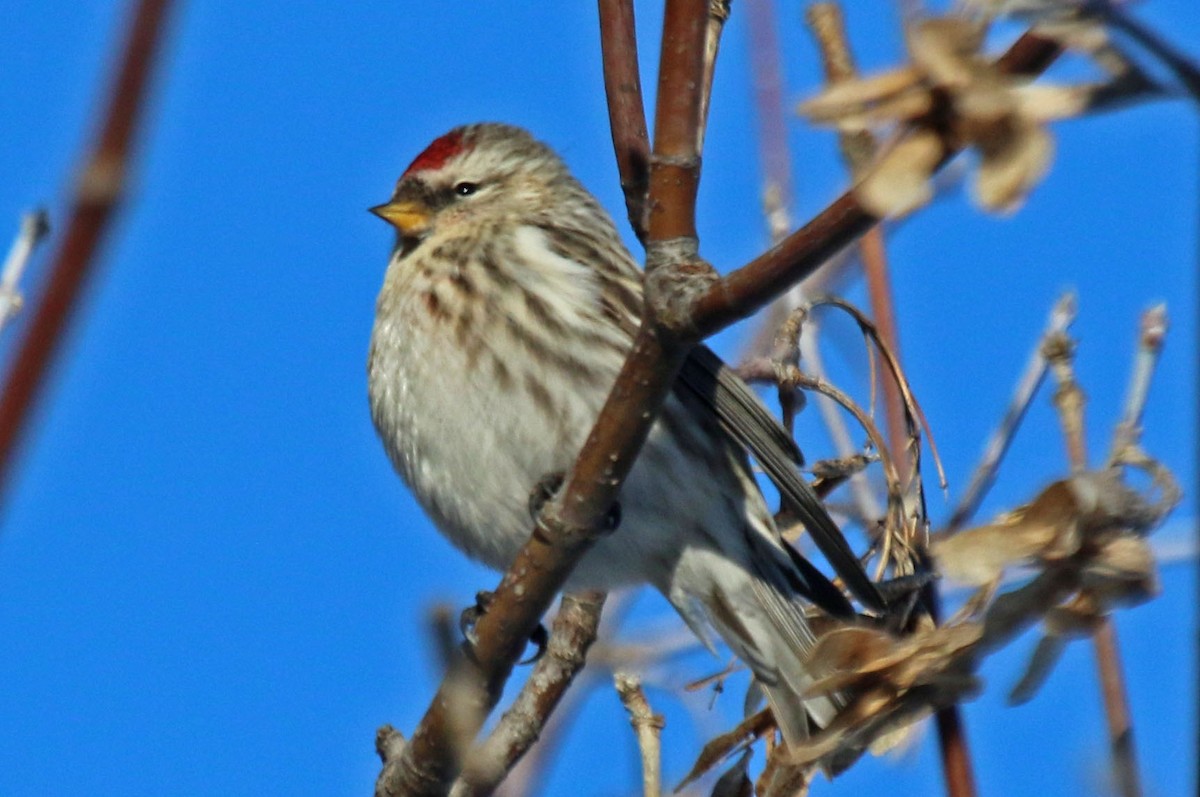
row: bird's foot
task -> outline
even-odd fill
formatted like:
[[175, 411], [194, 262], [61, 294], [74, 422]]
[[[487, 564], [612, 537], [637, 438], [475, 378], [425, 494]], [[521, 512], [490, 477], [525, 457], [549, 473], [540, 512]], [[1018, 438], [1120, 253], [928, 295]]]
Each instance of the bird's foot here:
[[[545, 505], [561, 490], [565, 482], [565, 472], [553, 472], [542, 477], [534, 487], [530, 494], [528, 502], [528, 508], [531, 518], [536, 522]], [[611, 533], [619, 527], [621, 519], [621, 508], [619, 502], [614, 502], [610, 507], [604, 518], [601, 529], [604, 533]]]
[[541, 511], [562, 487], [565, 480], [565, 473], [560, 471], [547, 474], [540, 479], [535, 485], [529, 496], [528, 507], [531, 518], [536, 521]]
[[[494, 595], [491, 591], [482, 590], [477, 593], [474, 605], [465, 608], [460, 614], [459, 627], [464, 639], [473, 650], [477, 643], [475, 628], [480, 618], [486, 613], [493, 601]], [[534, 645], [536, 649], [533, 655], [517, 663], [524, 665], [533, 663], [540, 659], [545, 653], [548, 642], [548, 633], [543, 624], [539, 623], [530, 636], [529, 642]]]
[[475, 603], [462, 610], [459, 620], [459, 628], [463, 637], [473, 649], [477, 643], [475, 628], [478, 621], [486, 612], [494, 597], [493, 592], [482, 590], [476, 593]]
[[907, 626], [920, 598], [922, 590], [936, 578], [932, 571], [912, 575], [902, 576], [879, 582], [876, 586], [888, 606], [887, 625], [897, 631]]

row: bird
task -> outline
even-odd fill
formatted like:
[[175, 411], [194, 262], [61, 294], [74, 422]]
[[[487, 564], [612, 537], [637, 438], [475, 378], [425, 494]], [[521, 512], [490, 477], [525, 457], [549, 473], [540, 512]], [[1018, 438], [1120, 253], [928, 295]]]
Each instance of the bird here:
[[[396, 239], [377, 299], [367, 363], [369, 404], [374, 426], [396, 471], [442, 535], [467, 555], [497, 570], [506, 569], [530, 535], [529, 495], [549, 475], [569, 472], [632, 345], [642, 312], [642, 271], [599, 201], [575, 178], [554, 150], [520, 127], [491, 122], [462, 125], [434, 139], [402, 173], [389, 200], [370, 210], [396, 228]], [[843, 700], [837, 695], [809, 695], [814, 677], [807, 658], [816, 640], [806, 614], [814, 604], [839, 617], [852, 618], [856, 612], [844, 593], [782, 539], [752, 470], [748, 450], [766, 470], [863, 607], [881, 611], [886, 605], [799, 469], [799, 449], [761, 401], [710, 349], [699, 344], [691, 352], [619, 494], [620, 525], [583, 555], [565, 588], [606, 590], [645, 583], [658, 590], [705, 645], [714, 650], [714, 632], [750, 670], [766, 696], [785, 741], [795, 744], [830, 722]]]

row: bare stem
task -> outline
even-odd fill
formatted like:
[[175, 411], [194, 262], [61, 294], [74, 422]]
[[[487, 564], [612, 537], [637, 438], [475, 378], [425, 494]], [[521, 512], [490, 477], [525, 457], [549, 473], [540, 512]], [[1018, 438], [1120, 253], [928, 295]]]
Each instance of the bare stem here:
[[170, 4], [168, 0], [140, 0], [134, 9], [98, 136], [75, 183], [73, 201], [61, 243], [54, 257], [46, 287], [8, 373], [0, 400], [0, 490], [8, 482], [18, 442], [57, 350], [58, 343], [81, 294], [82, 288], [110, 219], [121, 199], [132, 146]]
[[785, 237], [791, 226], [792, 185], [790, 152], [787, 145], [782, 70], [774, 0], [748, 0], [746, 9], [750, 40], [750, 54], [758, 132], [759, 152], [763, 178], [763, 201], [768, 231], [772, 244]]
[[[1122, 797], [1140, 797], [1142, 792], [1138, 773], [1132, 723], [1116, 634], [1111, 618], [1103, 617], [1092, 637], [1099, 672], [1108, 730], [1114, 777]], [[1043, 350], [1059, 383], [1054, 398], [1063, 429], [1072, 473], [1081, 473], [1086, 470], [1087, 462], [1083, 412], [1085, 397], [1074, 375], [1073, 363], [1074, 343], [1065, 333], [1051, 336]]]
[[[648, 211], [648, 239], [651, 246], [681, 239], [696, 239], [695, 202], [700, 173], [699, 146], [702, 135], [705, 84], [703, 78], [708, 49], [709, 6], [707, 0], [668, 0], [665, 10], [656, 104], [653, 151], [651, 156], [650, 179], [651, 198]], [[647, 270], [652, 271], [659, 264], [654, 252], [648, 248]], [[662, 263], [675, 259], [663, 253]], [[649, 293], [653, 283], [647, 285]]]
[[1167, 320], [1165, 305], [1156, 305], [1142, 315], [1138, 349], [1126, 394], [1122, 418], [1118, 425], [1109, 456], [1109, 465], [1113, 464], [1127, 448], [1141, 437], [1141, 420], [1149, 390], [1151, 379], [1160, 355], [1166, 332]]
[[636, 676], [624, 673], [617, 673], [614, 679], [617, 692], [630, 717], [631, 724], [635, 731], [641, 756], [643, 772], [643, 797], [661, 797], [661, 748], [660, 737], [664, 722], [662, 717], [652, 712], [640, 683]]
[[633, 0], [598, 0], [603, 68], [610, 124], [616, 160], [630, 224], [639, 240], [644, 243], [646, 234], [645, 205], [648, 188], [650, 147], [639, 70]]
[[1076, 312], [1076, 299], [1072, 293], [1065, 293], [1056, 303], [1050, 314], [1047, 325], [1020, 378], [1003, 418], [985, 446], [981, 460], [947, 524], [947, 530], [954, 531], [960, 528], [974, 515], [994, 480], [1000, 464], [1047, 370], [1047, 363], [1043, 353], [1044, 344], [1051, 336], [1065, 332], [1074, 319]]
[[700, 120], [697, 132], [696, 150], [702, 152], [711, 98], [711, 92], [720, 40], [725, 24], [730, 14], [732, 0], [709, 0], [709, 9], [704, 57], [703, 76], [703, 88], [701, 94]]
[[546, 650], [534, 667], [520, 693], [486, 740], [469, 753], [463, 773], [451, 792], [452, 797], [481, 797], [492, 793], [508, 773], [539, 738], [549, 718], [584, 665], [588, 649], [595, 640], [605, 596], [600, 592], [566, 593], [552, 626]]
[[[810, 275], [828, 259], [859, 238], [880, 220], [861, 206], [850, 192], [839, 197], [808, 223], [762, 255], [727, 276], [695, 301], [692, 324], [702, 338], [752, 314], [792, 285]], [[1061, 53], [1060, 44], [1027, 31], [997, 60], [996, 67], [1007, 74], [1032, 75], [1045, 70]], [[945, 150], [944, 164], [954, 152], [951, 142], [943, 142]]]
[[1093, 638], [1104, 703], [1116, 784], [1122, 797], [1139, 797], [1142, 793], [1137, 763], [1132, 720], [1115, 627], [1111, 617], [1106, 617], [1101, 620]]

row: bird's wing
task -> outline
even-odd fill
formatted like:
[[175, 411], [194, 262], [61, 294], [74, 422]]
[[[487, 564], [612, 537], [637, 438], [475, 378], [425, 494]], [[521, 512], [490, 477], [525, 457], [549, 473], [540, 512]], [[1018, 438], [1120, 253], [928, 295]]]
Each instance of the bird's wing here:
[[[750, 388], [708, 347], [701, 344], [693, 348], [682, 367], [675, 390], [685, 390], [713, 410], [724, 432], [749, 451], [794, 510], [818, 547], [855, 597], [865, 606], [879, 612], [886, 611], [886, 603], [815, 491], [799, 472], [800, 452], [791, 436]], [[801, 572], [813, 585], [815, 603], [837, 602], [826, 590], [838, 591], [815, 567], [805, 560]], [[840, 615], [841, 606], [831, 605], [824, 607]]]

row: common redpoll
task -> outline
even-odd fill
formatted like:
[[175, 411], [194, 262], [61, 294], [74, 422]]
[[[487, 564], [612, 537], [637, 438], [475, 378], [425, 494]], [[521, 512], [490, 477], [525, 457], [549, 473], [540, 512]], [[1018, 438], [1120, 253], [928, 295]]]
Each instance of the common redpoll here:
[[[477, 123], [452, 130], [429, 145], [402, 174], [390, 202], [373, 209], [399, 231], [379, 296], [368, 361], [370, 407], [376, 428], [395, 467], [441, 532], [468, 554], [499, 570], [508, 566], [530, 534], [529, 494], [547, 476], [570, 469], [632, 343], [641, 313], [642, 275], [599, 202], [575, 180], [557, 154], [517, 127]], [[794, 445], [752, 393], [706, 348], [697, 346], [620, 493], [620, 528], [596, 544], [571, 575], [571, 589], [650, 583], [667, 598], [694, 632], [711, 647], [709, 627], [754, 671], [789, 742], [804, 737], [809, 716], [824, 725], [835, 711], [835, 698], [802, 698], [812, 680], [804, 660], [815, 641], [805, 617], [806, 599], [847, 614], [850, 602], [780, 539], [741, 445], [750, 446], [859, 599], [880, 609], [881, 601], [811, 489], [796, 473]]]

